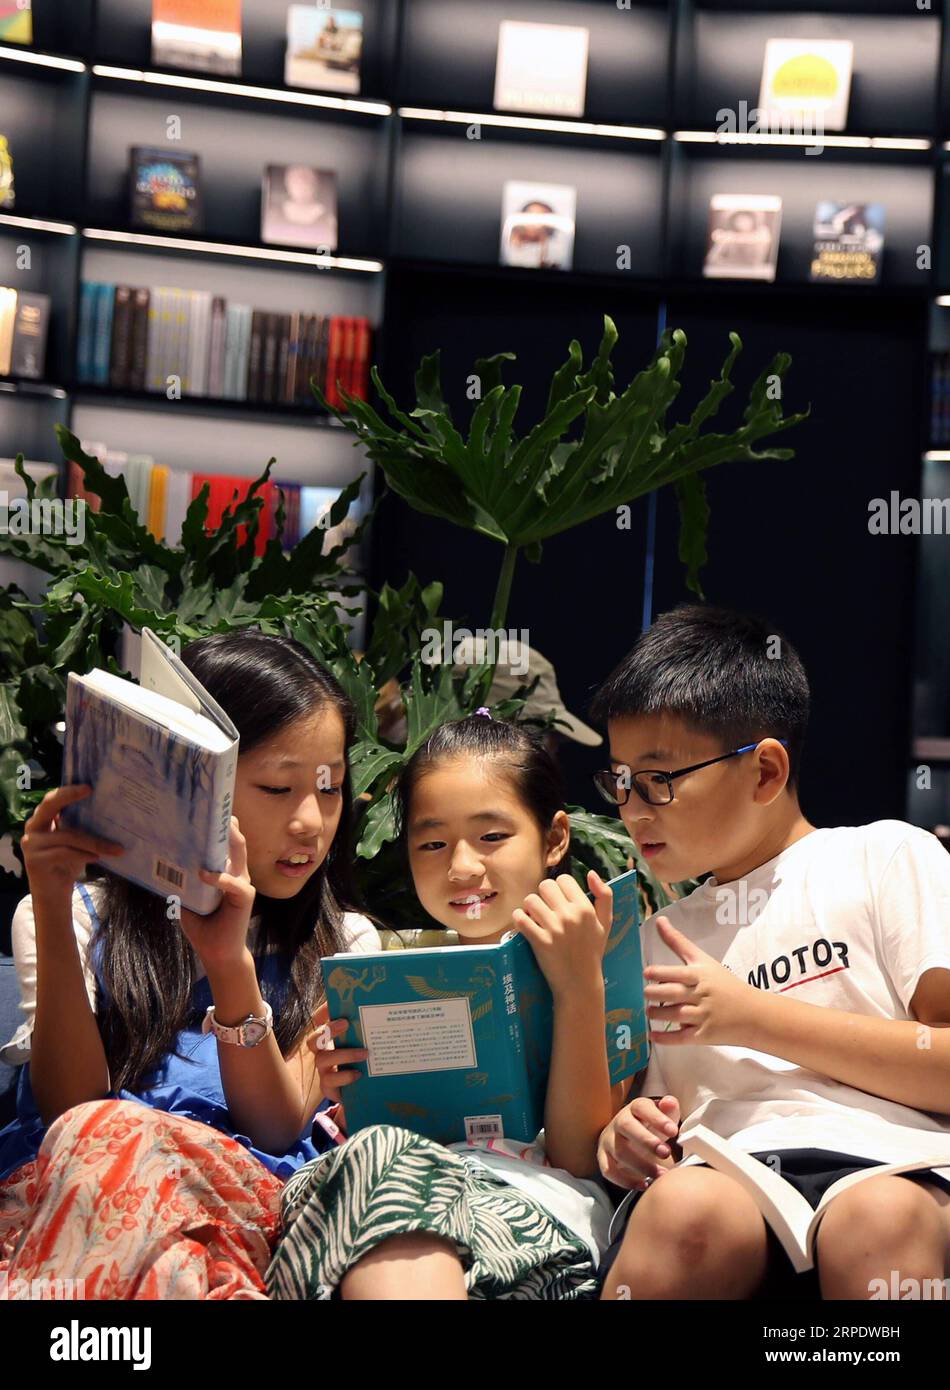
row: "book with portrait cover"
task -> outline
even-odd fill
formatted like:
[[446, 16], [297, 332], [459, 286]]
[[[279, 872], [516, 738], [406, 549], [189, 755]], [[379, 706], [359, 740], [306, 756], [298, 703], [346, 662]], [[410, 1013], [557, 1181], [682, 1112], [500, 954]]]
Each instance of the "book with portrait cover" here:
[[[334, 955], [322, 961], [330, 1018], [346, 1018], [351, 1025], [338, 1046], [368, 1048], [368, 1060], [354, 1065], [362, 1074], [343, 1093], [347, 1132], [378, 1123], [398, 1124], [442, 1143], [495, 1139], [533, 1140], [542, 1126], [552, 1038], [553, 1000], [527, 938], [513, 934], [499, 944], [452, 946]], [[613, 879], [613, 922], [604, 957], [606, 992], [606, 1045], [611, 1085], [633, 1075], [646, 1065], [647, 1051], [636, 870]]]
[[879, 203], [843, 203], [821, 202], [816, 207], [814, 230], [814, 250], [810, 270], [811, 281], [876, 284], [880, 277], [884, 240], [885, 206]]
[[262, 217], [261, 240], [266, 243], [332, 251], [336, 249], [338, 236], [336, 176], [334, 172], [301, 165], [268, 165], [264, 172], [262, 195]]
[[154, 65], [211, 73], [220, 76], [236, 76], [241, 74], [242, 48], [241, 23], [241, 0], [152, 0], [152, 61]]
[[287, 45], [285, 61], [285, 84], [290, 86], [358, 95], [361, 88], [361, 63], [363, 40], [363, 15], [357, 11], [346, 9], [329, 9], [311, 4], [296, 4], [289, 6], [287, 21]]
[[27, 45], [33, 43], [32, 9], [31, 0], [0, 0], [0, 43], [14, 42]]
[[500, 260], [503, 265], [571, 270], [573, 260], [576, 208], [576, 190], [573, 186], [516, 181], [506, 181], [503, 190], [502, 223], [500, 247]]
[[815, 130], [844, 131], [847, 121], [853, 58], [853, 42], [846, 40], [810, 40], [771, 38], [766, 45], [758, 106], [761, 129], [805, 134]]
[[201, 230], [202, 216], [199, 155], [181, 152], [170, 152], [163, 148], [141, 146], [130, 149], [130, 182], [131, 202], [130, 219], [132, 228], [173, 233]]
[[499, 29], [493, 106], [498, 110], [527, 112], [556, 116], [579, 117], [584, 115], [588, 61], [589, 31], [586, 27], [502, 20]]
[[710, 278], [736, 278], [775, 281], [782, 205], [781, 198], [772, 195], [716, 194], [710, 200], [709, 228], [703, 274]]
[[108, 869], [162, 897], [176, 895], [184, 907], [204, 915], [216, 910], [221, 895], [197, 876], [202, 867], [217, 872], [225, 870], [239, 735], [231, 720], [186, 667], [149, 628], [142, 631], [140, 684], [98, 669], [84, 676], [68, 674], [63, 785], [88, 784], [94, 789], [89, 797], [62, 810], [63, 823], [122, 844], [126, 853], [102, 859]]

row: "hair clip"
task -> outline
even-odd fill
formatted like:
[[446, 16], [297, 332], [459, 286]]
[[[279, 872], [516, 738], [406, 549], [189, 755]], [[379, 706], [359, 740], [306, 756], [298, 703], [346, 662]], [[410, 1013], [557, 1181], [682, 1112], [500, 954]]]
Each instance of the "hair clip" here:
[[482, 716], [490, 720], [493, 718], [488, 707], [481, 706], [475, 712], [475, 716]]

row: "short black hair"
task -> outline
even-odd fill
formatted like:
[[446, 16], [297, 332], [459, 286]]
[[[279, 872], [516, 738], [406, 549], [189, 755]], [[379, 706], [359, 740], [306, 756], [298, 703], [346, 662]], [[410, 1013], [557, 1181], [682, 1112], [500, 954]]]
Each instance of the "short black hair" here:
[[637, 715], [666, 714], [680, 717], [696, 730], [720, 736], [730, 748], [764, 737], [785, 738], [790, 762], [789, 787], [797, 785], [811, 699], [808, 680], [797, 651], [781, 632], [760, 618], [705, 604], [684, 604], [658, 617], [597, 691], [589, 711], [596, 722]]

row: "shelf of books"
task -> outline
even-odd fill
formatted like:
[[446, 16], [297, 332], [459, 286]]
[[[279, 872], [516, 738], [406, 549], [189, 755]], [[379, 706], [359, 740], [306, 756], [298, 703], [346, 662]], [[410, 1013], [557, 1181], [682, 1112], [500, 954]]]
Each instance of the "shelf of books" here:
[[[801, 292], [933, 296], [950, 278], [934, 227], [945, 228], [950, 99], [941, 5], [884, 0], [829, 0], [821, 6], [777, 0], [556, 0], [352, 0], [346, 5], [235, 0], [0, 0], [0, 447], [50, 461], [51, 422], [61, 417], [111, 456], [146, 457], [171, 471], [232, 473], [232, 440], [248, 440], [247, 472], [276, 452], [289, 481], [308, 487], [344, 486], [353, 458], [308, 389], [313, 378], [336, 404], [339, 387], [366, 396], [370, 364], [399, 357], [406, 322], [390, 314], [388, 272], [420, 266], [536, 284], [540, 303], [565, 286], [607, 281], [632, 303], [677, 292]], [[183, 449], [167, 459], [152, 447], [158, 424], [163, 445], [180, 430]], [[448, 313], [454, 281], [444, 279]]]

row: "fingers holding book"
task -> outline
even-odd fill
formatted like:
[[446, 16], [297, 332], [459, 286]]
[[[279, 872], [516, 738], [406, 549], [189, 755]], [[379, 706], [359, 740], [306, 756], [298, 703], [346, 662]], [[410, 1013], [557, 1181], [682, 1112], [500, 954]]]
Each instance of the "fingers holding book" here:
[[602, 1132], [598, 1146], [598, 1161], [602, 1175], [617, 1186], [628, 1189], [644, 1190], [658, 1177], [675, 1165], [676, 1157], [673, 1148], [679, 1125], [679, 1104], [675, 1097], [667, 1096], [657, 1100], [640, 1096], [619, 1112]]
[[313, 1052], [322, 1096], [338, 1103], [341, 1101], [340, 1088], [350, 1084], [360, 1076], [361, 1072], [352, 1068], [355, 1063], [367, 1060], [368, 1052], [366, 1048], [336, 1048], [336, 1040], [346, 1032], [349, 1026], [348, 1021], [343, 1018], [320, 1023], [316, 1031], [308, 1040], [308, 1045]]
[[88, 797], [93, 789], [87, 785], [70, 785], [48, 791], [26, 823], [21, 841], [21, 849], [33, 897], [40, 897], [51, 891], [71, 898], [74, 882], [81, 877], [90, 863], [117, 857], [124, 853], [124, 847], [117, 842], [82, 831], [61, 821], [60, 814], [65, 808]]

